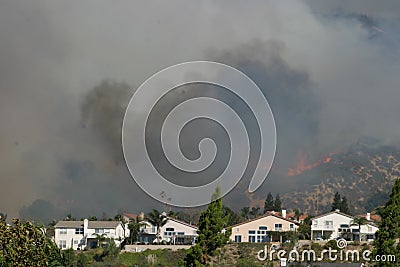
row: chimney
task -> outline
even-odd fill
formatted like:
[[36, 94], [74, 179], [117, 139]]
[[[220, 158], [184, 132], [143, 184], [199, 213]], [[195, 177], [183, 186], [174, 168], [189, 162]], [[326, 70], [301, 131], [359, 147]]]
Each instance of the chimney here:
[[144, 218], [144, 212], [140, 212], [139, 217], [142, 221]]
[[282, 217], [285, 218], [286, 218], [286, 210], [284, 209], [282, 209]]
[[366, 213], [366, 220], [369, 221], [371, 220], [370, 214], [371, 215], [370, 213]]
[[340, 212], [340, 209], [336, 209], [335, 212]]
[[88, 219], [84, 219], [83, 224], [84, 230], [84, 234], [88, 233], [87, 232], [88, 226]]

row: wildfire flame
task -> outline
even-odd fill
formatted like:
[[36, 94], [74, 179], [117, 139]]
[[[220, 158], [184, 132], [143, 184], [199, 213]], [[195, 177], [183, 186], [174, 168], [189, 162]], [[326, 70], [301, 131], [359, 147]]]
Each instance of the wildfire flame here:
[[295, 176], [300, 174], [304, 172], [305, 171], [310, 170], [322, 164], [324, 164], [328, 163], [332, 160], [331, 156], [335, 154], [334, 152], [324, 156], [320, 159], [312, 163], [307, 164], [307, 158], [308, 158], [306, 154], [302, 152], [300, 152], [299, 154], [298, 152], [296, 167], [294, 168], [289, 168], [287, 175], [290, 176]]

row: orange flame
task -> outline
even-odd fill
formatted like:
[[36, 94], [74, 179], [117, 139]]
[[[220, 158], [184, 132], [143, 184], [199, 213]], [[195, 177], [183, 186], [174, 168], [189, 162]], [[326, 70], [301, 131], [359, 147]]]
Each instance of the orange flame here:
[[329, 163], [332, 158], [330, 157], [336, 153], [331, 153], [328, 155], [323, 157], [315, 162], [311, 163], [312, 164], [307, 164], [307, 156], [305, 153], [301, 152], [299, 154], [298, 152], [296, 167], [294, 168], [289, 168], [287, 175], [290, 176], [295, 176], [300, 174], [304, 172], [305, 171], [310, 170], [322, 164]]

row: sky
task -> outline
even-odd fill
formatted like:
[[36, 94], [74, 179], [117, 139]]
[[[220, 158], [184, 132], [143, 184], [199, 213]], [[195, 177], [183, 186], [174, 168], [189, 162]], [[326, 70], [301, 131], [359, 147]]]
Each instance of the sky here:
[[[282, 189], [275, 185], [274, 174], [293, 166], [298, 151], [306, 151], [312, 157], [317, 157], [349, 144], [363, 136], [373, 136], [387, 144], [398, 145], [400, 128], [399, 81], [400, 2], [396, 1], [320, 1], [308, 0], [292, 2], [286, 1], [134, 1], [122, 0], [52, 1], [48, 0], [20, 1], [5, 0], [0, 3], [0, 209], [11, 217], [22, 216], [39, 217], [46, 221], [59, 218], [67, 213], [85, 216], [105, 213], [112, 216], [120, 211], [140, 212], [163, 207], [138, 188], [129, 175], [122, 155], [121, 140], [122, 119], [128, 102], [137, 87], [149, 77], [164, 68], [178, 63], [195, 60], [213, 60], [236, 67], [255, 81], [269, 101], [276, 120], [278, 139], [276, 159], [270, 176], [257, 193], [261, 196], [269, 191], [278, 192]], [[225, 198], [228, 206], [237, 200], [246, 205], [245, 187], [240, 187]], [[225, 133], [204, 122], [203, 130], [190, 132], [183, 143], [190, 144], [191, 133], [202, 133], [211, 129], [217, 138]], [[165, 106], [180, 100], [178, 92]], [[190, 87], [182, 90], [190, 93]]]

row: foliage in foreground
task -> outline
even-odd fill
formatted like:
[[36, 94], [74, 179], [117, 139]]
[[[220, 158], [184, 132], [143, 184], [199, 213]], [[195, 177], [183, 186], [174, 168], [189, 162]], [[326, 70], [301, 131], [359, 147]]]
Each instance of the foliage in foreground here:
[[30, 222], [23, 222], [18, 219], [14, 219], [12, 225], [7, 225], [4, 221], [0, 221], [0, 266], [63, 266], [64, 262], [61, 252], [58, 248], [55, 243], [50, 240], [44, 233], [41, 228]]
[[[382, 213], [382, 221], [379, 226], [379, 229], [376, 233], [376, 238], [374, 242], [375, 248], [374, 255], [395, 255], [397, 262], [393, 262], [383, 261], [377, 262], [377, 266], [388, 266], [392, 267], [398, 266], [400, 258], [400, 243], [398, 240], [400, 237], [400, 179], [397, 179], [393, 187], [391, 195], [389, 200], [386, 204], [384, 209]], [[396, 245], [396, 238], [398, 243]]]
[[213, 200], [208, 206], [206, 210], [201, 213], [199, 223], [197, 244], [190, 248], [187, 255], [184, 260], [184, 266], [203, 266], [207, 261], [207, 257], [213, 255], [216, 250], [228, 242], [230, 234], [230, 230], [222, 231], [228, 226], [229, 218], [225, 213], [220, 196], [220, 191], [218, 187], [213, 196]]

